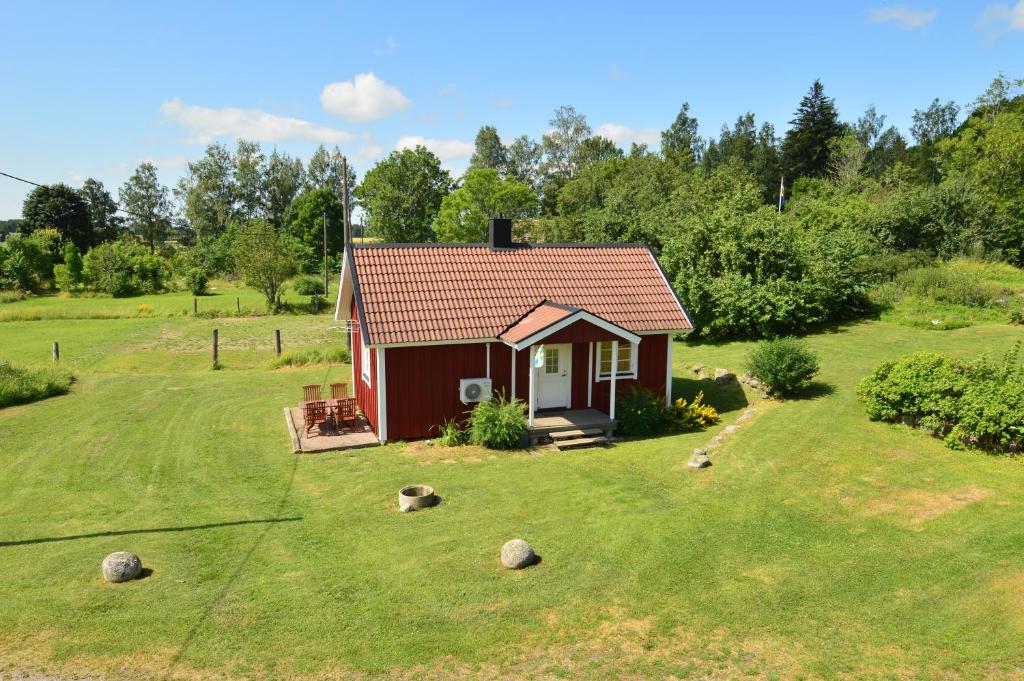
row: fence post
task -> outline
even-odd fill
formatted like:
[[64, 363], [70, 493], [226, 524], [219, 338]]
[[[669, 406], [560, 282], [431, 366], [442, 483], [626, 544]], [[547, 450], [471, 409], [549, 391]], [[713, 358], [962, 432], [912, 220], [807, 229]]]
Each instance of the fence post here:
[[198, 311], [198, 302], [197, 298], [193, 298], [193, 315], [197, 317]]
[[218, 347], [219, 333], [218, 329], [213, 329], [212, 344], [212, 361], [216, 364], [218, 361]]
[[281, 333], [278, 328], [274, 333], [274, 339], [275, 357], [278, 358], [280, 357], [282, 352]]
[[240, 314], [240, 298], [236, 296], [236, 312], [239, 316]]
[[59, 343], [55, 340], [52, 345], [52, 357], [54, 362], [59, 362], [60, 358]]

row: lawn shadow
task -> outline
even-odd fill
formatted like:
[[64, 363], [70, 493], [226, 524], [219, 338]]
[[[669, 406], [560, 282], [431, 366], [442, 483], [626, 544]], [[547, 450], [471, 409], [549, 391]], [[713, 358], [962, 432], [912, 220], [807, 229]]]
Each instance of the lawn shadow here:
[[819, 381], [813, 381], [810, 385], [789, 398], [793, 400], [811, 400], [829, 396], [835, 393], [835, 388], [832, 384]]
[[725, 413], [745, 409], [749, 404], [742, 387], [737, 381], [730, 381], [719, 384], [712, 380], [703, 380], [687, 378], [673, 377], [672, 382], [672, 391], [673, 399], [684, 398], [688, 403], [700, 392], [704, 393], [704, 403], [711, 405], [720, 413]]
[[286, 517], [262, 519], [232, 521], [185, 526], [148, 528], [127, 530], [86, 533], [75, 535], [18, 540], [0, 542], [0, 548], [93, 538], [124, 536], [128, 535], [170, 532], [184, 532], [243, 525], [302, 521], [303, 517]]
[[152, 568], [143, 567], [140, 572], [138, 576], [136, 577], [134, 581], [142, 580], [147, 578], [151, 576], [154, 572]]

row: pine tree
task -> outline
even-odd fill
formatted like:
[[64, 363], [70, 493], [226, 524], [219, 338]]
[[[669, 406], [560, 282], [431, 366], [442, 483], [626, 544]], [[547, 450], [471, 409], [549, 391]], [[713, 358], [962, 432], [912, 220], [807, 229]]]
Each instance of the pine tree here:
[[504, 176], [508, 163], [508, 153], [500, 138], [495, 127], [491, 126], [482, 126], [475, 137], [475, 149], [470, 160], [470, 169], [487, 168], [496, 170]]
[[787, 177], [794, 180], [800, 177], [823, 177], [827, 172], [829, 157], [829, 142], [835, 138], [841, 137], [844, 131], [833, 99], [826, 96], [821, 81], [816, 79], [808, 92], [802, 100], [790, 125], [792, 126], [786, 135], [782, 147], [784, 163]]

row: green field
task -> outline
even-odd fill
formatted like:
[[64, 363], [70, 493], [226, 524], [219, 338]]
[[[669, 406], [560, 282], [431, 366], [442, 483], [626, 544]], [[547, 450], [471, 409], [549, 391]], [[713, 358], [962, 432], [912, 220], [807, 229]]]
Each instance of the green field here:
[[[616, 444], [609, 449], [502, 453], [411, 444], [320, 455], [291, 455], [281, 407], [297, 400], [303, 383], [347, 379], [348, 365], [271, 370], [272, 331], [281, 328], [287, 350], [344, 342], [329, 315], [199, 319], [173, 314], [190, 296], [154, 296], [152, 318], [95, 319], [103, 309], [137, 309], [142, 299], [40, 300], [0, 305], [0, 315], [35, 305], [48, 309], [45, 320], [0, 322], [0, 358], [45, 364], [55, 339], [77, 377], [70, 394], [0, 412], [0, 670], [109, 675], [113, 678], [545, 678], [558, 677], [801, 678], [974, 678], [1024, 675], [1024, 469], [1016, 459], [949, 450], [923, 432], [866, 421], [853, 385], [881, 360], [926, 348], [966, 357], [1001, 352], [1024, 334], [1019, 327], [993, 323], [940, 332], [880, 321], [855, 324], [808, 338], [823, 364], [816, 396], [782, 403], [766, 402], [733, 386], [709, 387], [690, 378], [692, 363], [740, 369], [749, 344], [676, 346], [675, 389], [682, 396], [707, 387], [709, 401], [726, 410], [721, 424], [707, 432]], [[98, 563], [114, 550], [135, 550], [152, 574], [123, 586], [103, 583]], [[710, 469], [692, 472], [684, 465], [691, 452], [734, 421], [750, 402], [758, 414], [725, 440]], [[543, 561], [520, 573], [501, 570], [497, 555], [502, 542], [517, 536], [532, 541]], [[400, 485], [431, 483], [445, 501], [430, 511], [400, 515], [394, 499]], [[209, 336], [220, 329], [222, 371], [210, 371]], [[66, 312], [77, 305], [97, 311], [91, 315]]]

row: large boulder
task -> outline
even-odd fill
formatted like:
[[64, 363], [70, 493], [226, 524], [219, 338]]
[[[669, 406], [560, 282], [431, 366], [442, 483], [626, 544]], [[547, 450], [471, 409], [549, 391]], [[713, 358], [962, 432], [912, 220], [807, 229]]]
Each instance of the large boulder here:
[[102, 562], [102, 575], [108, 582], [117, 583], [129, 581], [138, 577], [142, 570], [141, 560], [136, 554], [125, 551], [120, 551], [108, 555]]
[[535, 554], [533, 549], [526, 541], [519, 539], [514, 539], [505, 543], [501, 550], [501, 561], [504, 567], [511, 569], [520, 569], [531, 565], [535, 559]]

